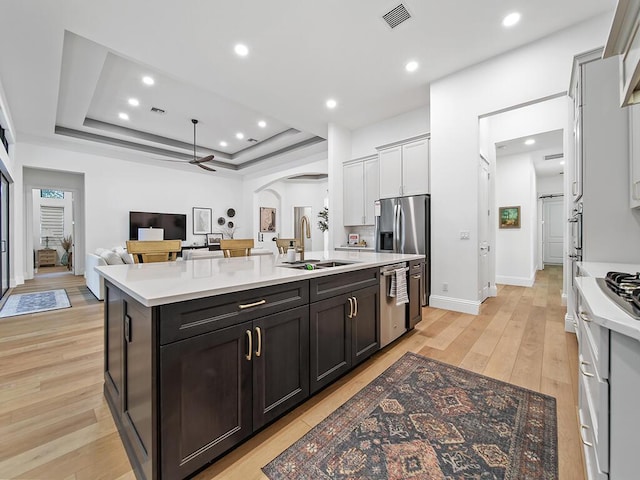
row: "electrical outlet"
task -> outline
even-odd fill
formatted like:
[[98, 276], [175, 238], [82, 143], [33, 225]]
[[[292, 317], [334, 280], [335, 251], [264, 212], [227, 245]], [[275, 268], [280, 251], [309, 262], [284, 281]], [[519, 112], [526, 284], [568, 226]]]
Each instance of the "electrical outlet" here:
[[443, 292], [447, 292], [448, 290], [448, 283], [446, 282], [445, 281], [442, 285], [442, 290]]
[[470, 232], [468, 231], [461, 231], [460, 234], [460, 239], [470, 239]]

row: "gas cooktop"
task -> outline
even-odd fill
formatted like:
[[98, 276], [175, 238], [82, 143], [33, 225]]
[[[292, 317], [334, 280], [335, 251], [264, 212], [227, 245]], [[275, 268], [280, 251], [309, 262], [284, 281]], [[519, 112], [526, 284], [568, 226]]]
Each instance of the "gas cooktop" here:
[[636, 320], [640, 320], [640, 273], [633, 274], [622, 272], [608, 272], [605, 278], [597, 278], [596, 281], [604, 293], [617, 305]]

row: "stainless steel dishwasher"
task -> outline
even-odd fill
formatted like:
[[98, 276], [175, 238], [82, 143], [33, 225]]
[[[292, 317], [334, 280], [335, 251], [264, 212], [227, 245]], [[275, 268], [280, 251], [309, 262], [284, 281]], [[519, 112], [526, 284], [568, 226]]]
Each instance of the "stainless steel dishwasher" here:
[[381, 348], [392, 342], [407, 331], [406, 324], [406, 310], [407, 304], [396, 305], [396, 298], [389, 296], [392, 278], [395, 274], [396, 270], [401, 269], [408, 271], [407, 262], [383, 266], [380, 271], [380, 290], [379, 294], [380, 302], [380, 338]]

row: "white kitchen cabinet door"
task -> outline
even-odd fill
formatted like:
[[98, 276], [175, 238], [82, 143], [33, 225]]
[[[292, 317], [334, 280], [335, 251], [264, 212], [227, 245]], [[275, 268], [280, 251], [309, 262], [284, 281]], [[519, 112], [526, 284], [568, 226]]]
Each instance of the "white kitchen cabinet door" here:
[[344, 226], [362, 225], [364, 213], [364, 169], [363, 162], [355, 162], [343, 165], [343, 222]]
[[631, 208], [636, 208], [640, 207], [640, 105], [634, 105], [629, 107], [630, 113], [630, 204]]
[[380, 188], [379, 193], [380, 198], [390, 198], [397, 197], [402, 195], [401, 189], [402, 181], [402, 146], [397, 146], [391, 148], [380, 150], [378, 155], [379, 161]]
[[375, 201], [379, 199], [379, 164], [378, 159], [376, 157], [363, 161], [364, 181], [364, 225], [375, 225], [375, 210], [374, 205]]
[[429, 193], [429, 140], [425, 139], [406, 144], [402, 146], [403, 179], [402, 196], [407, 196], [425, 194]]

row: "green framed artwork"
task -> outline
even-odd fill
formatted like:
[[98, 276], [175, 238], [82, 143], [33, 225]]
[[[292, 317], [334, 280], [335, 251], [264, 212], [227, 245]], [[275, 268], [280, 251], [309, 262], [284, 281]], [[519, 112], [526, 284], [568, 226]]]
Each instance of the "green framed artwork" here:
[[499, 228], [503, 229], [516, 228], [521, 228], [521, 215], [520, 206], [509, 206], [507, 207], [499, 207]]

